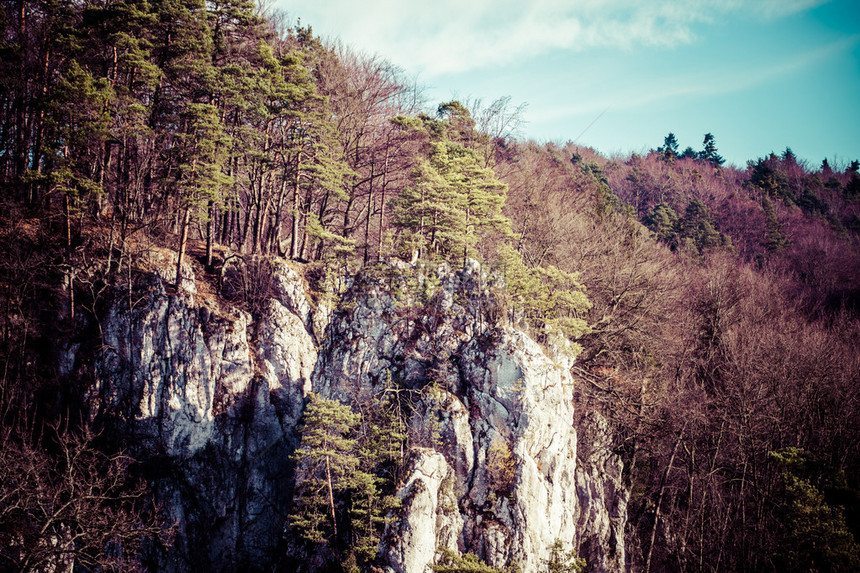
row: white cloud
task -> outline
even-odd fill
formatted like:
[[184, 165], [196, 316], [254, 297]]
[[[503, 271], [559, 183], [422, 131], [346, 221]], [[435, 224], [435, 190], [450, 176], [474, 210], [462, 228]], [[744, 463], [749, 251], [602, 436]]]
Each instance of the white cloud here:
[[597, 47], [613, 47], [628, 50], [643, 46], [675, 46], [695, 41], [694, 24], [711, 21], [731, 13], [753, 15], [770, 20], [820, 5], [824, 0], [610, 0], [436, 0], [432, 2], [385, 0], [363, 3], [352, 0], [283, 0], [292, 15], [301, 17], [319, 33], [342, 40], [349, 46], [385, 57], [409, 71], [431, 77], [523, 61], [558, 49], [574, 51]]
[[738, 70], [731, 67], [716, 70], [712, 69], [691, 74], [682, 74], [672, 77], [661, 76], [648, 83], [626, 83], [622, 81], [612, 82], [611, 91], [597, 90], [591, 94], [591, 98], [580, 101], [576, 104], [547, 107], [536, 113], [529, 113], [529, 120], [539, 122], [556, 121], [578, 116], [593, 116], [608, 109], [615, 111], [627, 111], [645, 108], [657, 102], [676, 102], [681, 99], [706, 96], [716, 96], [740, 92], [815, 66], [835, 55], [854, 48], [860, 43], [860, 35], [855, 35], [830, 43], [799, 57], [791, 56], [780, 62], [757, 65]]

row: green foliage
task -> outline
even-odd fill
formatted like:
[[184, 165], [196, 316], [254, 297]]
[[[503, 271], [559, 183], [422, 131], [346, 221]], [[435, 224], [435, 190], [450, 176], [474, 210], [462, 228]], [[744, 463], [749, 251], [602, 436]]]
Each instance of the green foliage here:
[[429, 566], [436, 573], [514, 573], [520, 569], [514, 565], [511, 565], [502, 569], [491, 566], [480, 560], [476, 555], [469, 553], [462, 555], [457, 554], [446, 547], [441, 547], [442, 554], [437, 564]]
[[664, 139], [664, 146], [658, 148], [657, 151], [660, 155], [662, 159], [668, 163], [672, 163], [679, 156], [678, 151], [678, 142], [674, 134], [670, 132]]
[[629, 205], [624, 204], [613, 191], [609, 185], [608, 179], [599, 165], [592, 161], [584, 164], [580, 164], [580, 169], [588, 178], [594, 191], [594, 214], [599, 218], [604, 219], [616, 213], [620, 213], [629, 214], [630, 210]]
[[318, 243], [318, 249], [323, 253], [335, 255], [343, 255], [351, 253], [355, 248], [357, 242], [353, 239], [349, 239], [331, 231], [324, 226], [317, 215], [313, 213], [309, 213], [307, 217], [307, 223], [306, 230], [309, 236], [314, 238]]
[[431, 144], [427, 159], [420, 161], [412, 176], [412, 184], [403, 191], [393, 205], [395, 210], [393, 224], [402, 229], [401, 244], [430, 258], [454, 260], [476, 255], [475, 245], [493, 230], [503, 235], [509, 233], [509, 222], [501, 213], [507, 189], [495, 176], [492, 170], [481, 166], [476, 151], [457, 143], [443, 139]]
[[550, 559], [542, 561], [545, 567], [544, 571], [547, 573], [577, 573], [586, 567], [586, 561], [582, 558], [577, 557], [574, 550], [565, 551], [564, 544], [560, 539], [556, 539], [550, 549]]
[[358, 477], [359, 459], [357, 455], [357, 441], [350, 437], [359, 423], [360, 416], [352, 412], [348, 406], [310, 393], [301, 422], [301, 444], [294, 454], [296, 465], [296, 494], [294, 500], [294, 510], [289, 517], [290, 526], [297, 531], [300, 537], [312, 543], [333, 544], [337, 535], [339, 501], [342, 494], [359, 485], [366, 485], [368, 481]]
[[726, 244], [726, 239], [717, 230], [713, 221], [705, 205], [699, 199], [694, 199], [687, 206], [683, 220], [681, 222], [681, 236], [689, 241], [699, 252]]
[[30, 181], [45, 184], [53, 191], [58, 191], [68, 197], [73, 210], [81, 207], [83, 199], [99, 197], [103, 192], [103, 187], [91, 168], [92, 162], [100, 157], [104, 143], [110, 136], [110, 121], [109, 104], [114, 98], [114, 93], [107, 81], [102, 78], [97, 78], [73, 59], [64, 74], [58, 81], [49, 108], [52, 113], [46, 125], [51, 128], [52, 136], [47, 139], [44, 151], [48, 152], [49, 169], [40, 174], [31, 172]]
[[699, 159], [709, 162], [713, 167], [718, 168], [726, 161], [717, 153], [714, 136], [710, 133], [706, 133], [703, 140], [703, 149], [699, 154]]
[[178, 135], [179, 144], [176, 149], [179, 159], [178, 178], [179, 200], [184, 209], [190, 209], [193, 215], [205, 216], [203, 209], [209, 202], [221, 203], [222, 189], [230, 184], [231, 180], [223, 171], [229, 139], [224, 133], [217, 108], [209, 104], [188, 103], [182, 115], [185, 131]]
[[751, 161], [748, 165], [750, 176], [750, 183], [763, 191], [767, 196], [788, 201], [793, 201], [790, 193], [787, 176], [782, 168], [778, 159], [773, 153], [768, 158], [760, 158], [755, 162]]
[[[526, 322], [539, 337], [551, 339], [559, 337], [572, 342], [589, 331], [588, 324], [583, 317], [591, 306], [576, 273], [569, 273], [551, 265], [534, 268], [528, 268], [517, 251], [509, 245], [504, 244], [499, 247], [499, 263], [512, 306], [523, 313]], [[573, 352], [578, 354], [579, 346], [574, 342]]]
[[509, 443], [505, 438], [497, 437], [493, 441], [487, 451], [486, 468], [489, 479], [490, 488], [494, 491], [502, 495], [506, 496], [512, 493], [516, 478], [517, 466], [517, 461]]
[[347, 405], [310, 393], [301, 424], [301, 444], [294, 454], [296, 465], [296, 489], [293, 512], [289, 516], [289, 525], [300, 538], [313, 545], [324, 545], [338, 554], [345, 569], [365, 566], [375, 560], [381, 533], [386, 521], [386, 515], [400, 503], [392, 494], [397, 483], [399, 466], [402, 462], [405, 427], [392, 395], [384, 390], [376, 398], [364, 419]]
[[674, 249], [678, 246], [678, 239], [680, 228], [680, 221], [678, 216], [674, 210], [667, 204], [661, 203], [654, 206], [652, 210], [645, 218], [643, 222], [650, 230], [654, 232], [657, 238]]
[[351, 496], [349, 513], [351, 530], [350, 552], [354, 553], [357, 565], [365, 565], [372, 562], [376, 556], [381, 533], [387, 521], [386, 515], [399, 506], [400, 500], [393, 494], [399, 482], [399, 469], [403, 462], [406, 437], [406, 430], [398, 394], [395, 389], [389, 372], [381, 391], [376, 395], [363, 420], [359, 435], [359, 465], [358, 480]]
[[765, 196], [762, 202], [762, 207], [766, 216], [767, 244], [768, 251], [773, 252], [778, 252], [784, 249], [789, 242], [782, 232], [781, 224], [777, 218], [775, 210], [770, 200]]
[[846, 524], [842, 508], [828, 504], [822, 491], [816, 484], [810, 471], [812, 463], [809, 454], [801, 449], [791, 447], [770, 453], [771, 459], [784, 468], [782, 475], [784, 488], [781, 504], [785, 528], [785, 532], [780, 553], [774, 558], [784, 565], [787, 571], [847, 572], [860, 570], [860, 547]]

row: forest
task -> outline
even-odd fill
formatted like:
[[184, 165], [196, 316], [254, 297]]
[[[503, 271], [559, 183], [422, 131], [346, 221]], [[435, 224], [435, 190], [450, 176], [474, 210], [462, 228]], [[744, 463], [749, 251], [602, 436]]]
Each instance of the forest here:
[[[456, 268], [474, 258], [505, 282], [500, 298], [514, 324], [547, 346], [566, 344], [576, 355], [577, 411], [598, 410], [609, 420], [631, 494], [626, 535], [630, 571], [860, 571], [860, 199], [860, 165], [806, 164], [787, 148], [750, 159], [745, 166], [725, 165], [712, 133], [683, 151], [671, 132], [648, 153], [611, 157], [577, 144], [527, 141], [518, 135], [523, 112], [506, 97], [487, 102], [428, 102], [409, 75], [382, 59], [324, 42], [306, 28], [247, 0], [114, 0], [102, 2], [2, 0], [0, 18], [0, 420], [0, 571], [48, 571], [60, 566], [46, 534], [74, 536], [76, 570], [131, 570], [141, 566], [139, 552], [155, 539], [169, 544], [170, 532], [128, 448], [90, 424], [77, 390], [85, 384], [59, 375], [57, 349], [83, 321], [97, 322], [108, 301], [133, 281], [147, 249], [166, 248], [177, 252], [176, 289], [181, 286], [183, 263], [215, 285], [228, 257], [242, 257], [261, 279], [219, 294], [252, 313], [265, 293], [265, 260], [289, 259], [320, 297], [339, 299], [344, 278], [385, 261], [445, 261]], [[323, 542], [315, 524], [291, 517], [310, 542]], [[364, 547], [363, 565], [373, 565], [374, 550]]]

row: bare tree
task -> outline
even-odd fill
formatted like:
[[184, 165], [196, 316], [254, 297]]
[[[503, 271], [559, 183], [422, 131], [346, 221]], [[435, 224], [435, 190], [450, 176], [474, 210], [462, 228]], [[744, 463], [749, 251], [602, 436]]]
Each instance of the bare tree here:
[[39, 439], [31, 440], [6, 427], [2, 431], [0, 453], [0, 569], [12, 568], [18, 571], [72, 571], [77, 565], [92, 570], [134, 571], [139, 569], [139, 552], [144, 539], [168, 542], [172, 530], [162, 520], [144, 482], [133, 477], [129, 470], [132, 459], [122, 453], [104, 454], [95, 448], [93, 435], [87, 431], [77, 434], [64, 428], [52, 427]]

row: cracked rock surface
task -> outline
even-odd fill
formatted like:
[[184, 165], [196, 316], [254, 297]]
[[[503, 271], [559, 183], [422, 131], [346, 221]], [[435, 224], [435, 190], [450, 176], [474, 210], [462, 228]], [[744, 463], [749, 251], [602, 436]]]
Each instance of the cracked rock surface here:
[[[597, 414], [575, 417], [569, 357], [552, 356], [527, 335], [509, 326], [493, 292], [494, 285], [474, 261], [456, 273], [445, 266], [416, 269], [384, 264], [359, 274], [333, 310], [312, 303], [298, 274], [288, 264], [276, 264], [271, 296], [254, 316], [201, 296], [189, 267], [179, 292], [166, 287], [171, 261], [166, 260], [162, 271], [138, 282], [133, 298], [119, 295], [101, 320], [104, 343], [89, 356], [76, 344], [61, 357], [64, 372], [89, 368], [91, 381], [85, 400], [92, 418], [101, 417], [126, 436], [155, 471], [147, 477], [178, 527], [174, 547], [150, 567], [162, 571], [225, 571], [272, 566], [273, 550], [281, 541], [293, 480], [290, 455], [298, 442], [297, 426], [308, 391], [349, 404], [359, 404], [393, 385], [410, 396], [413, 407], [407, 420], [411, 438], [397, 494], [403, 502], [383, 534], [379, 552], [388, 571], [426, 573], [441, 547], [474, 553], [495, 567], [517, 562], [524, 573], [537, 572], [556, 538], [581, 553], [593, 571], [624, 571], [624, 531], [628, 493], [621, 485], [622, 462], [611, 452], [608, 426]], [[578, 436], [575, 418], [584, 420], [587, 428]]]

